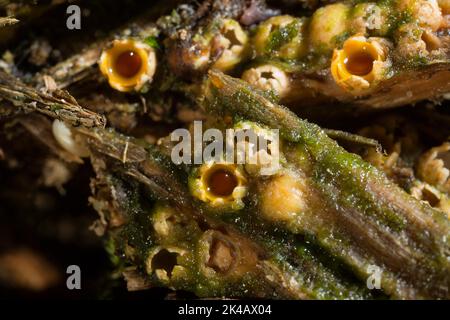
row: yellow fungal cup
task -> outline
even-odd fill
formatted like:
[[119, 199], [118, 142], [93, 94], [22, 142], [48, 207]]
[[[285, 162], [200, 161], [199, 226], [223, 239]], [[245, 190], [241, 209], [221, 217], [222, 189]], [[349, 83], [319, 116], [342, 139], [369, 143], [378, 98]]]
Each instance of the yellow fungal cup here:
[[217, 209], [224, 208], [234, 210], [238, 210], [244, 207], [243, 199], [247, 193], [247, 180], [244, 172], [241, 166], [228, 163], [223, 163], [209, 162], [201, 166], [194, 174], [189, 184], [190, 190], [192, 195], [212, 207]]
[[384, 78], [386, 69], [389, 64], [387, 60], [387, 51], [389, 47], [389, 43], [385, 40], [380, 38], [375, 38], [367, 39], [363, 36], [353, 36], [344, 42], [343, 48], [339, 50], [335, 49], [333, 54], [331, 68], [331, 73], [337, 84], [347, 91], [353, 94], [360, 94]]
[[137, 91], [141, 89], [146, 83], [150, 83], [153, 79], [154, 74], [156, 70], [156, 55], [154, 49], [142, 42], [128, 39], [124, 40], [114, 40], [110, 46], [102, 52], [99, 63], [100, 71], [108, 80], [110, 86], [115, 89], [122, 92]]

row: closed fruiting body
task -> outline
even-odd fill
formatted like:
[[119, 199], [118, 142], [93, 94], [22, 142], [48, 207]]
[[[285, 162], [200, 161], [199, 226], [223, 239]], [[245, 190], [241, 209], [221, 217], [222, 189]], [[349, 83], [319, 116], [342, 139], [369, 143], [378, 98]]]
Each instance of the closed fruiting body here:
[[331, 4], [317, 10], [312, 17], [309, 28], [309, 35], [311, 50], [320, 52], [321, 51], [329, 52], [340, 45], [339, 38], [347, 32], [349, 28], [348, 24], [349, 20], [350, 6], [342, 3]]
[[265, 21], [258, 26], [253, 40], [256, 56], [264, 56], [277, 57], [285, 59], [296, 59], [304, 53], [305, 46], [304, 31], [305, 20], [286, 15], [273, 17]]
[[308, 189], [301, 177], [291, 172], [281, 172], [269, 180], [265, 185], [261, 186], [260, 192], [261, 194], [260, 206], [261, 214], [267, 219], [276, 222], [282, 222], [289, 223], [295, 220], [307, 210], [308, 202], [307, 204], [306, 196]]

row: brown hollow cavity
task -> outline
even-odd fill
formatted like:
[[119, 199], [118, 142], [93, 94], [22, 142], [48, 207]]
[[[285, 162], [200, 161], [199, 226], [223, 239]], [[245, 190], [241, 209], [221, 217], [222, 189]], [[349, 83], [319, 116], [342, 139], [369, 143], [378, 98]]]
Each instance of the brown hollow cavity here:
[[430, 205], [432, 207], [436, 207], [439, 205], [440, 201], [440, 199], [432, 192], [426, 188], [425, 187], [422, 191], [422, 200], [427, 201]]
[[442, 45], [441, 41], [440, 41], [439, 37], [438, 37], [432, 33], [426, 31], [422, 33], [421, 40], [424, 41], [424, 42], [426, 46], [426, 50], [429, 52], [439, 49]]
[[225, 273], [230, 270], [233, 263], [234, 259], [232, 248], [223, 241], [214, 238], [210, 246], [210, 252], [209, 250], [210, 257], [207, 263], [207, 266], [213, 269], [217, 272], [221, 273]]
[[270, 71], [265, 71], [267, 72], [262, 72], [261, 75], [261, 77], [266, 79], [270, 79], [274, 78], [273, 75], [274, 74]]
[[228, 39], [230, 42], [230, 47], [231, 47], [235, 45], [241, 45], [241, 43], [237, 37], [235, 31], [233, 30], [227, 30], [224, 35], [224, 37]]
[[138, 74], [141, 68], [142, 64], [142, 60], [140, 56], [135, 51], [129, 50], [125, 51], [118, 56], [115, 62], [115, 69], [119, 75], [125, 78], [129, 78], [133, 77]]
[[215, 169], [213, 168], [207, 177], [207, 190], [214, 195], [221, 197], [225, 197], [230, 196], [233, 192], [238, 183], [237, 177], [232, 172], [228, 170], [223, 168], [219, 168]]
[[165, 249], [161, 249], [152, 259], [151, 264], [152, 270], [162, 269], [166, 271], [168, 276], [170, 277], [174, 267], [177, 265], [177, 253], [172, 253]]
[[446, 151], [438, 153], [437, 158], [437, 159], [441, 159], [443, 162], [445, 167], [450, 169], [450, 150], [448, 151]]
[[373, 67], [373, 63], [376, 59], [366, 50], [361, 50], [345, 58], [344, 63], [346, 66], [347, 71], [353, 75], [359, 76], [363, 76], [367, 75], [372, 71]]

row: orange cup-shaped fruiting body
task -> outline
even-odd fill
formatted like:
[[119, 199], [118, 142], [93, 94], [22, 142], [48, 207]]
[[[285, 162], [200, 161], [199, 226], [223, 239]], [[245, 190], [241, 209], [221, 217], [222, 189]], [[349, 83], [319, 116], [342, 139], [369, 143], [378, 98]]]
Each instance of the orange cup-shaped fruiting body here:
[[100, 69], [102, 73], [108, 80], [111, 87], [119, 91], [126, 92], [139, 90], [146, 84], [152, 81], [156, 68], [156, 55], [154, 49], [142, 42], [128, 39], [126, 40], [114, 40], [110, 46], [102, 52], [99, 63]]
[[233, 210], [238, 210], [244, 207], [243, 198], [247, 193], [247, 181], [243, 169], [237, 165], [229, 163], [222, 163], [210, 162], [204, 164], [191, 174], [189, 186], [194, 197], [206, 203], [212, 208], [218, 209], [225, 208]]
[[338, 85], [347, 91], [353, 94], [362, 94], [387, 76], [387, 70], [390, 65], [387, 55], [390, 45], [388, 41], [380, 38], [371, 38], [367, 39], [362, 36], [354, 36], [345, 41], [342, 49], [334, 51], [332, 59], [331, 70], [331, 74]]

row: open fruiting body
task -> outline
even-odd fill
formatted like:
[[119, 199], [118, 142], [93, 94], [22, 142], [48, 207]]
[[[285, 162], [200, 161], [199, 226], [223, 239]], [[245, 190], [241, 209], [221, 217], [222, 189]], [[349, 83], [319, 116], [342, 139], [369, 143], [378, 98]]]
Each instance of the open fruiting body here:
[[152, 82], [156, 69], [156, 55], [154, 49], [145, 43], [126, 39], [128, 40], [114, 40], [108, 48], [104, 50], [100, 57], [99, 64], [101, 72], [107, 79], [111, 87], [117, 90], [126, 92], [131, 90], [138, 91], [145, 85]]

